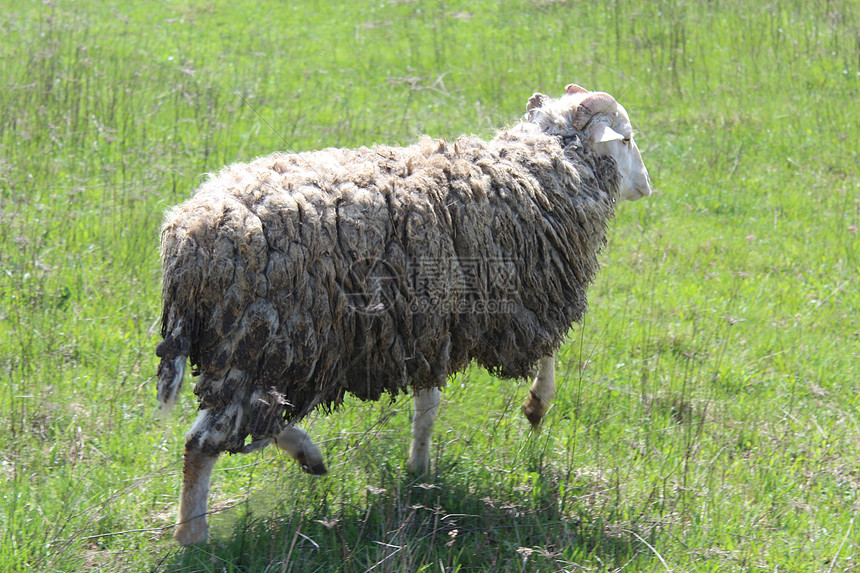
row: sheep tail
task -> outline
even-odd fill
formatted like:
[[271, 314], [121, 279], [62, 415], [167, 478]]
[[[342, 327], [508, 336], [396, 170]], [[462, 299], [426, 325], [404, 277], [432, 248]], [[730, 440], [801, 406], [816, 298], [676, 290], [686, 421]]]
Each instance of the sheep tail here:
[[[190, 339], [184, 328], [186, 322], [181, 318], [170, 321], [164, 325], [163, 331], [165, 335], [164, 340], [156, 347], [156, 355], [161, 358], [158, 369], [157, 398], [160, 405], [159, 409], [161, 413], [167, 412], [175, 403], [182, 384], [190, 349]], [[170, 313], [172, 319], [175, 313]]]

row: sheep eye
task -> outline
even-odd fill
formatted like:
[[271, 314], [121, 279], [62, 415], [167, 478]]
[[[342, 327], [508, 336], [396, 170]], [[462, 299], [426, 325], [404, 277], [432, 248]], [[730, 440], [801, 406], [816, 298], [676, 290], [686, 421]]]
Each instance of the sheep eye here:
[[626, 145], [630, 143], [631, 139], [630, 137], [627, 137], [622, 139], [622, 142]]

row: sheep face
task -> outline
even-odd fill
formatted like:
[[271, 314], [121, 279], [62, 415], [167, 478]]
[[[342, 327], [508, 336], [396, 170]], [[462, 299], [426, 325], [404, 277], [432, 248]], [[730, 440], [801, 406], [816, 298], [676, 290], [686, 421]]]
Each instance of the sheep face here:
[[643, 161], [637, 145], [633, 138], [633, 131], [626, 111], [620, 104], [616, 104], [615, 112], [596, 115], [585, 131], [597, 155], [611, 156], [615, 160], [621, 179], [620, 199], [635, 201], [651, 194], [649, 175]]
[[566, 86], [566, 93], [559, 100], [537, 93], [530, 98], [527, 107], [527, 120], [538, 126], [546, 134], [560, 136], [563, 140], [582, 136], [596, 154], [604, 156], [611, 156], [615, 161], [620, 177], [619, 197], [623, 200], [635, 201], [651, 194], [650, 179], [639, 150], [633, 138], [633, 130], [626, 109], [610, 95], [603, 92], [591, 92], [575, 84]]

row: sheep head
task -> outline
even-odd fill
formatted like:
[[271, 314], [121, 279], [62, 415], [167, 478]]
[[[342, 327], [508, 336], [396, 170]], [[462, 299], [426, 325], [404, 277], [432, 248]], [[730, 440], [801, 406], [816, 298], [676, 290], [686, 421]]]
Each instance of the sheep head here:
[[527, 106], [527, 121], [537, 125], [545, 134], [559, 136], [563, 139], [579, 136], [581, 141], [586, 142], [596, 154], [614, 158], [621, 180], [620, 199], [634, 201], [651, 194], [650, 179], [639, 150], [633, 138], [633, 131], [626, 109], [609, 94], [604, 92], [591, 92], [575, 83], [565, 87], [565, 94], [556, 100], [539, 92], [530, 97]]

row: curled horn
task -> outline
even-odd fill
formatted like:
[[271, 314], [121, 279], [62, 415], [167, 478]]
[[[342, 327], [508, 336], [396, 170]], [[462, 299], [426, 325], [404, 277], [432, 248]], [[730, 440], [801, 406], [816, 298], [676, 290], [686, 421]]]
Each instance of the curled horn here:
[[573, 128], [580, 131], [594, 115], [610, 111], [616, 108], [617, 103], [613, 96], [604, 92], [592, 92], [578, 105], [572, 121]]
[[543, 94], [539, 93], [535, 93], [530, 97], [528, 101], [526, 110], [530, 112], [531, 111], [536, 108], [542, 107], [550, 98]]
[[565, 93], [571, 95], [579, 93], [588, 93], [588, 90], [577, 84], [572, 83], [565, 86]]

